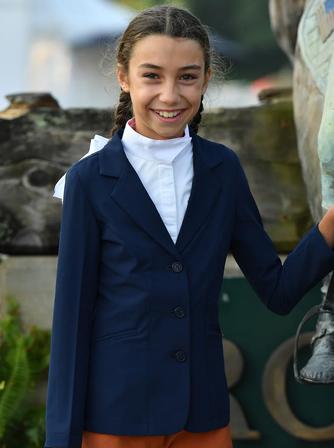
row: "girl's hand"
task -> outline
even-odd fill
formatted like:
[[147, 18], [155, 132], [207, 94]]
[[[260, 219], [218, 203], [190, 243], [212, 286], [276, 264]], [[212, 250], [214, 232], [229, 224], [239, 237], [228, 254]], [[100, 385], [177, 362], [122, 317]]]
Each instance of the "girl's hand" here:
[[334, 249], [334, 205], [328, 209], [326, 213], [321, 220], [318, 225], [319, 231], [321, 232], [329, 246]]

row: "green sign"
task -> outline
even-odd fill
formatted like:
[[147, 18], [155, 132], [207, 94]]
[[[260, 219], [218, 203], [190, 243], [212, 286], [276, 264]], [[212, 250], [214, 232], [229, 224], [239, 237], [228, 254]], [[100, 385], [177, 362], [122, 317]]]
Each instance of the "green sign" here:
[[[308, 293], [289, 315], [283, 316], [276, 315], [267, 309], [244, 278], [225, 278], [222, 286], [219, 318], [224, 335], [225, 361], [231, 398], [231, 425], [235, 448], [253, 447], [260, 448], [288, 448], [293, 447], [334, 448], [334, 386], [319, 386], [300, 384], [295, 381], [292, 368], [293, 344], [297, 327], [303, 316], [312, 306], [321, 302], [320, 284]], [[304, 346], [299, 354], [301, 366], [310, 353], [309, 340], [315, 325], [315, 319], [305, 327]]]

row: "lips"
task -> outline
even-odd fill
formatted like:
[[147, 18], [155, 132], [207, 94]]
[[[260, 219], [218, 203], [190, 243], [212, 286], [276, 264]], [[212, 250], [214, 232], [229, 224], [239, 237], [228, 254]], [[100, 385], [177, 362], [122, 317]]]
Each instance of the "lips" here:
[[170, 123], [174, 123], [178, 122], [183, 119], [182, 118], [186, 109], [169, 110], [155, 109], [151, 109], [161, 122]]

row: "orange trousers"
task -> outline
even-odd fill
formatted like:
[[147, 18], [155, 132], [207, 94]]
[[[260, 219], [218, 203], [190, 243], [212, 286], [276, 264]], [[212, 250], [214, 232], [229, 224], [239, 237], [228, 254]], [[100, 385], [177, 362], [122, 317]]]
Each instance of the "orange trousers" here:
[[230, 430], [228, 426], [206, 432], [198, 433], [192, 433], [185, 430], [169, 435], [164, 435], [150, 436], [146, 435], [134, 436], [103, 434], [86, 431], [83, 432], [83, 439], [81, 448], [233, 448]]

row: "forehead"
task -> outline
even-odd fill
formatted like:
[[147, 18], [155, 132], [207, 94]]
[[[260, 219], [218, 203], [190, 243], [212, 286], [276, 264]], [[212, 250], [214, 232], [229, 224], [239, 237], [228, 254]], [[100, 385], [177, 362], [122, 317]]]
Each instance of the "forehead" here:
[[157, 34], [144, 37], [135, 44], [131, 54], [130, 65], [137, 66], [144, 63], [150, 63], [162, 67], [170, 68], [171, 66], [182, 65], [182, 66], [194, 64], [200, 65], [204, 65], [204, 53], [200, 43], [193, 39], [186, 38], [172, 37], [164, 35], [159, 35]]

